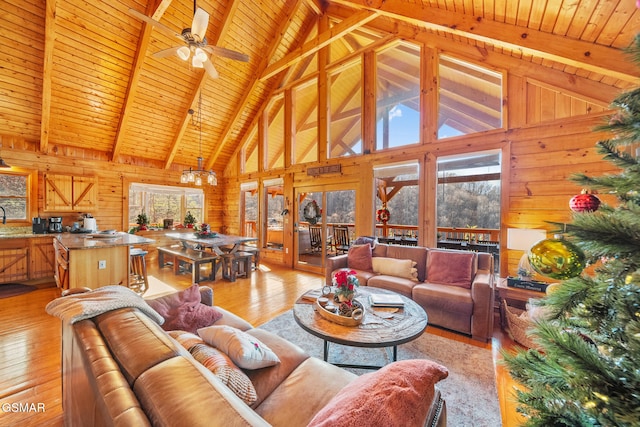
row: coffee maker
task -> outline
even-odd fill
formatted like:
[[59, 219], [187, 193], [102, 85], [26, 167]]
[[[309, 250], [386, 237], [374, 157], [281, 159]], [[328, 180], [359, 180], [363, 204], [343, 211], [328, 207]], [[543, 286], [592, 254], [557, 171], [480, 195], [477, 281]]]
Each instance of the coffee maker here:
[[50, 217], [48, 221], [48, 232], [51, 233], [59, 233], [63, 231], [62, 226], [62, 217]]

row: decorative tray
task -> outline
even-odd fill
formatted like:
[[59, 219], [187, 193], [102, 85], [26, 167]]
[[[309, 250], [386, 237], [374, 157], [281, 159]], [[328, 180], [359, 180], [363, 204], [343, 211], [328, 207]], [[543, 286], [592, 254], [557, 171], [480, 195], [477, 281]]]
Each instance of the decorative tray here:
[[[365, 308], [361, 303], [355, 300], [353, 301], [354, 313], [350, 317], [341, 315], [327, 310], [320, 304], [319, 299], [316, 302], [317, 312], [326, 319], [335, 323], [345, 326], [357, 326], [362, 323], [365, 313]], [[328, 296], [329, 301], [333, 301], [333, 293]]]

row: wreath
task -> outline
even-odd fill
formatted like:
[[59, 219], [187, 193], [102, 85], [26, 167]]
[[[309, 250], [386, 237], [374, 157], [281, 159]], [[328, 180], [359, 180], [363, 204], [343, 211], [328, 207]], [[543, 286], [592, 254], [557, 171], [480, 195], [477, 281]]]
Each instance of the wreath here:
[[382, 222], [385, 223], [389, 221], [390, 219], [390, 211], [385, 207], [387, 206], [383, 206], [382, 208], [377, 210], [376, 213], [376, 218], [378, 222]]
[[320, 209], [315, 200], [313, 200], [306, 204], [303, 210], [303, 215], [306, 221], [313, 225], [317, 223], [317, 218], [321, 217]]

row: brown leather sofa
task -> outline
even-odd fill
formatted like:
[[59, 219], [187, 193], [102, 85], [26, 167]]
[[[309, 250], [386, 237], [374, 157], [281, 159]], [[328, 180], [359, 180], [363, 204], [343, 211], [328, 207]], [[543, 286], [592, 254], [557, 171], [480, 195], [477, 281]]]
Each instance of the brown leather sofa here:
[[[72, 324], [63, 322], [63, 407], [66, 426], [260, 426], [305, 426], [330, 400], [344, 386], [357, 377], [351, 373], [306, 354], [303, 350], [279, 336], [260, 329], [254, 329], [244, 320], [218, 307], [223, 313], [222, 323], [245, 329], [273, 350], [280, 359], [280, 363], [272, 367], [246, 372], [257, 390], [258, 399], [250, 408], [143, 312], [134, 308], [121, 308]], [[433, 401], [422, 403], [429, 407], [424, 425], [446, 426], [446, 408], [437, 389]], [[213, 298], [211, 288], [201, 287], [201, 302], [212, 306]]]
[[[361, 285], [376, 287], [391, 290], [411, 298], [423, 307], [427, 313], [429, 324], [453, 330], [470, 336], [474, 339], [485, 342], [491, 339], [493, 330], [494, 308], [494, 262], [491, 254], [455, 250], [437, 249], [415, 246], [390, 245], [377, 243], [372, 250], [372, 257], [382, 257], [400, 260], [411, 260], [415, 262], [416, 277], [411, 279], [388, 274], [380, 274], [370, 270], [354, 269]], [[327, 258], [326, 273], [326, 283], [330, 286], [334, 272], [342, 268], [353, 268], [349, 263], [349, 254]], [[468, 272], [469, 279], [467, 283], [458, 281], [452, 286], [447, 276], [460, 278], [461, 269]], [[448, 268], [451, 274], [443, 274]], [[461, 258], [466, 263], [461, 267]], [[429, 277], [430, 271], [434, 277]], [[436, 266], [440, 268], [430, 268]]]

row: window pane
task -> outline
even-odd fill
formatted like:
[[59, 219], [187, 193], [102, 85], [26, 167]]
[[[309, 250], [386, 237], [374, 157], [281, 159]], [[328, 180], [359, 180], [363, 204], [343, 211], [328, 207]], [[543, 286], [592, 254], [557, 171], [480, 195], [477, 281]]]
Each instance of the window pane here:
[[244, 149], [244, 153], [243, 160], [244, 158], [243, 172], [245, 173], [258, 172], [258, 136], [257, 127], [254, 127], [252, 130]]
[[329, 77], [330, 89], [330, 128], [328, 158], [334, 158], [362, 154], [361, 117], [362, 79], [361, 60], [332, 72]]
[[442, 55], [439, 60], [439, 109], [438, 138], [441, 139], [454, 136], [470, 134], [489, 130], [502, 128], [502, 74], [463, 61]]
[[132, 227], [136, 226], [137, 217], [140, 213], [145, 212], [149, 220], [149, 225], [155, 227], [162, 227], [164, 224], [164, 219], [172, 219], [175, 225], [182, 224], [187, 211], [189, 211], [195, 216], [198, 223], [203, 222], [204, 202], [204, 194], [202, 189], [132, 183], [129, 190], [129, 225]]
[[[7, 219], [26, 220], [28, 215], [27, 208], [27, 200], [29, 192], [28, 186], [27, 175], [20, 175], [4, 173], [0, 173], [0, 205], [4, 208]], [[3, 214], [0, 210], [0, 216]]]
[[252, 182], [250, 183], [245, 183], [241, 184], [241, 199], [244, 205], [244, 209], [241, 213], [242, 219], [241, 217], [243, 235], [249, 237], [259, 237], [257, 219], [258, 221], [258, 201], [257, 182]]
[[355, 221], [355, 190], [347, 190], [343, 191], [330, 191], [326, 193], [327, 201], [326, 219], [328, 224], [337, 224], [354, 225]]
[[285, 111], [284, 104], [284, 95], [273, 98], [268, 107], [267, 148], [267, 170], [284, 167], [284, 115]]
[[278, 184], [271, 183], [265, 184], [264, 193], [266, 200], [267, 216], [266, 214], [267, 225], [266, 246], [275, 249], [282, 249], [283, 245], [283, 219], [282, 212], [284, 209], [284, 204], [283, 187], [281, 183]]
[[386, 236], [397, 235], [415, 236], [417, 234], [419, 193], [418, 179], [419, 175], [419, 165], [415, 163], [380, 166], [374, 169], [375, 183], [377, 189], [376, 206], [376, 212], [386, 204], [390, 217], [386, 228], [382, 221], [377, 221], [377, 212], [376, 214], [377, 234]]
[[294, 88], [293, 93], [295, 125], [294, 155], [294, 161], [296, 164], [317, 161], [318, 135], [318, 131], [317, 127], [318, 101], [317, 80], [314, 79], [302, 85]]
[[420, 48], [407, 43], [400, 43], [377, 54], [377, 109], [376, 148], [378, 150], [418, 143], [420, 138]]

